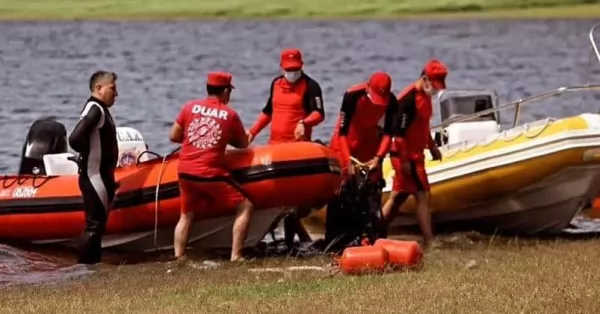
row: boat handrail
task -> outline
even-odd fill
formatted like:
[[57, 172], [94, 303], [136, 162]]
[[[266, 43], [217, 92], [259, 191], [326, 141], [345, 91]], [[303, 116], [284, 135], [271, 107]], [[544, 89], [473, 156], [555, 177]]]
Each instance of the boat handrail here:
[[[457, 118], [445, 121], [431, 128], [432, 131], [437, 131], [451, 124], [465, 121], [492, 113], [495, 113], [508, 108], [516, 107], [512, 128], [516, 127], [519, 121], [520, 116], [521, 106], [527, 103], [546, 98], [559, 95], [567, 92], [587, 90], [595, 90], [600, 89], [600, 85], [596, 84], [587, 84], [585, 85], [566, 87], [562, 87], [540, 94], [524, 98], [491, 108]], [[595, 55], [598, 62], [600, 63], [600, 50], [596, 42], [594, 34], [596, 30], [600, 27], [600, 22], [591, 28], [589, 32], [589, 39], [591, 44], [592, 50]], [[591, 65], [591, 56], [590, 54], [590, 67]], [[438, 95], [439, 98], [442, 95]]]
[[570, 87], [566, 86], [536, 95], [520, 99], [488, 109], [484, 110], [468, 115], [442, 122], [442, 123], [431, 128], [432, 131], [436, 131], [451, 124], [465, 121], [509, 108], [516, 107], [515, 116], [513, 122], [513, 127], [517, 126], [519, 119], [521, 106], [528, 103], [546, 98], [559, 95], [567, 92], [593, 90], [600, 90], [600, 84], [586, 84], [588, 85], [572, 86]]
[[591, 44], [593, 50], [599, 63], [600, 63], [600, 51], [595, 40], [594, 33], [597, 28], [600, 27], [600, 23], [595, 25], [591, 28], [591, 29], [589, 33], [589, 37]]

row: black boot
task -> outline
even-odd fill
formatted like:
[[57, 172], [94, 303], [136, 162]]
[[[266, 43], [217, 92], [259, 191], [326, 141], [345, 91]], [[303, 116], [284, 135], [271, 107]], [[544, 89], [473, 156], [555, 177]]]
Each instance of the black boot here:
[[100, 263], [102, 255], [101, 240], [102, 236], [96, 232], [85, 232], [80, 239], [79, 248], [78, 264], [95, 264]]

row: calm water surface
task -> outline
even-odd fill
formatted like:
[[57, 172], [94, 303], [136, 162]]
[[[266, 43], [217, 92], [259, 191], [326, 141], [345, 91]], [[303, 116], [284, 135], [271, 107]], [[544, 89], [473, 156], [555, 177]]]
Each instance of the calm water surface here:
[[[367, 78], [370, 72], [384, 69], [394, 77], [394, 90], [398, 92], [418, 76], [424, 63], [431, 57], [441, 58], [450, 67], [449, 88], [491, 88], [497, 90], [503, 100], [511, 100], [562, 86], [582, 83], [588, 63], [589, 47], [587, 33], [594, 21], [510, 22], [463, 21], [459, 22], [299, 22], [292, 23], [242, 22], [122, 23], [110, 22], [32, 23], [14, 22], [0, 24], [0, 122], [3, 128], [0, 140], [0, 171], [15, 171], [19, 159], [20, 149], [30, 123], [41, 116], [55, 116], [71, 130], [77, 120], [82, 104], [88, 96], [87, 79], [95, 69], [115, 70], [121, 76], [118, 82], [120, 95], [114, 111], [118, 125], [135, 127], [143, 133], [152, 149], [165, 153], [174, 146], [167, 141], [168, 129], [183, 102], [191, 98], [203, 96], [206, 71], [224, 70], [233, 72], [236, 88], [232, 105], [240, 111], [245, 125], [249, 127], [266, 101], [270, 81], [278, 72], [278, 53], [283, 47], [296, 46], [305, 51], [306, 71], [322, 84], [327, 112], [326, 121], [315, 131], [318, 138], [328, 139], [339, 109], [342, 93], [348, 87]], [[571, 99], [526, 110], [525, 118], [532, 119], [547, 115], [564, 116], [584, 109], [577, 99]], [[594, 65], [592, 78], [598, 79], [599, 66]], [[593, 96], [586, 104], [597, 111]], [[265, 131], [258, 139], [259, 144], [265, 140]]]

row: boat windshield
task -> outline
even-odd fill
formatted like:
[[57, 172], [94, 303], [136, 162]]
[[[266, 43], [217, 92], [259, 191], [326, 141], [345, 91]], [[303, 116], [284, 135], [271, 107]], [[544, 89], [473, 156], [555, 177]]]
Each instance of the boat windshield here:
[[[490, 93], [482, 92], [456, 93], [445, 95], [447, 97], [440, 97], [439, 101], [439, 105], [442, 122], [444, 122], [476, 113], [482, 111], [494, 108], [494, 95]], [[479, 117], [475, 117], [468, 121], [487, 121], [485, 120], [498, 121], [497, 117], [492, 111], [490, 113]]]

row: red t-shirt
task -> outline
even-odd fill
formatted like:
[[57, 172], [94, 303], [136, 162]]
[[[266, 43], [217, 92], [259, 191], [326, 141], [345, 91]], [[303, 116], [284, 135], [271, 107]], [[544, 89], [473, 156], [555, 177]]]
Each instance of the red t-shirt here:
[[399, 108], [400, 112], [397, 116], [396, 128], [394, 131], [394, 139], [391, 151], [395, 153], [399, 152], [405, 154], [407, 159], [416, 161], [424, 159], [424, 150], [430, 148], [435, 144], [431, 138], [430, 127], [430, 122], [433, 110], [431, 97], [424, 92], [416, 88], [414, 84], [411, 84], [401, 92], [398, 98]]
[[322, 99], [322, 91], [320, 85], [314, 80], [307, 75], [303, 73], [299, 80], [294, 84], [289, 83], [281, 76], [276, 77], [271, 84], [270, 95], [262, 112], [255, 124], [251, 127], [250, 132], [255, 135], [261, 131], [270, 121], [271, 125], [270, 136], [267, 143], [272, 144], [296, 141], [294, 134], [297, 125], [300, 120], [305, 120], [305, 139], [311, 140], [312, 128], [323, 121], [325, 114]]
[[245, 130], [237, 112], [230, 107], [213, 98], [190, 100], [182, 108], [176, 120], [183, 130], [184, 137], [180, 154], [179, 173], [184, 173], [204, 177], [227, 176], [230, 172], [225, 162], [225, 152], [228, 144], [233, 144], [241, 138], [246, 136]]
[[[349, 157], [352, 156], [362, 162], [366, 162], [373, 158], [383, 146], [389, 147], [389, 138], [386, 142], [379, 137], [378, 121], [385, 115], [384, 135], [391, 137], [393, 129], [393, 120], [398, 106], [394, 95], [390, 93], [390, 102], [386, 105], [375, 105], [369, 99], [366, 92], [366, 84], [364, 83], [352, 87], [345, 92], [339, 117], [334, 128], [334, 132], [330, 141], [330, 147], [336, 155], [340, 155], [344, 167], [347, 165]], [[340, 137], [345, 137], [348, 151], [344, 152], [343, 144]]]

